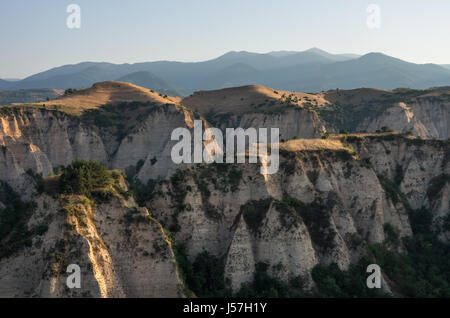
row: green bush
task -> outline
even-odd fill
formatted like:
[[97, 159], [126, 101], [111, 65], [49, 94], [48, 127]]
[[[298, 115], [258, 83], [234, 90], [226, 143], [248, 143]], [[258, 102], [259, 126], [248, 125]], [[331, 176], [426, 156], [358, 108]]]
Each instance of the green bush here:
[[73, 194], [84, 195], [91, 198], [97, 193], [101, 198], [104, 194], [100, 192], [94, 193], [95, 191], [99, 191], [112, 184], [112, 179], [110, 174], [106, 167], [95, 161], [86, 161], [79, 159], [75, 159], [69, 166], [65, 168], [59, 179], [59, 184], [61, 192], [65, 194]]
[[240, 207], [240, 211], [242, 214], [247, 225], [252, 232], [256, 232], [265, 216], [270, 205], [271, 199], [265, 199], [267, 200], [252, 201], [248, 202]]
[[359, 143], [363, 141], [364, 141], [364, 137], [362, 137], [354, 135], [349, 135], [344, 137], [344, 141], [348, 142], [349, 143]]
[[134, 207], [126, 212], [124, 216], [124, 218], [127, 226], [133, 223], [150, 223], [151, 220], [149, 216], [143, 216], [136, 207]]
[[334, 248], [334, 240], [336, 233], [332, 230], [330, 221], [331, 215], [331, 210], [330, 210], [332, 203], [329, 204], [330, 206], [325, 205], [321, 200], [316, 200], [308, 204], [306, 204], [294, 198], [286, 197], [281, 202], [277, 202], [277, 207], [280, 212], [288, 212], [288, 208], [293, 208], [296, 213], [301, 217], [307, 227], [313, 242], [316, 246], [324, 250], [328, 250]]
[[[393, 200], [391, 201], [395, 204], [401, 202], [407, 212], [411, 212], [411, 208], [407, 199], [404, 193], [400, 192], [399, 185], [394, 182], [391, 181], [387, 178], [381, 175], [377, 175], [377, 176], [379, 180], [380, 184], [384, 190], [388, 199]], [[399, 178], [397, 177], [397, 182]]]
[[441, 174], [441, 175], [434, 177], [430, 182], [427, 192], [428, 197], [430, 200], [434, 200], [445, 185], [446, 183], [450, 182], [450, 175], [446, 174]]
[[135, 198], [136, 202], [139, 206], [145, 206], [147, 201], [148, 202], [154, 197], [155, 193], [154, 191], [156, 186], [158, 182], [156, 180], [150, 179], [148, 180], [146, 184], [142, 184], [139, 180], [133, 180], [127, 179], [130, 185], [129, 191], [129, 195], [131, 195]]
[[354, 151], [349, 150], [346, 149], [342, 150], [338, 150], [334, 151], [335, 157], [342, 161], [348, 161], [352, 159], [353, 159], [353, 157]]
[[[450, 245], [438, 241], [435, 235], [429, 230], [430, 220], [425, 210], [418, 213], [412, 224], [414, 233], [412, 237], [403, 238], [405, 253], [397, 253], [389, 249], [389, 244], [383, 243], [369, 244], [365, 255], [355, 265], [351, 265], [347, 271], [342, 271], [334, 264], [328, 266], [318, 265], [312, 270], [312, 275], [317, 287], [314, 295], [321, 297], [374, 297], [386, 296], [373, 289], [368, 289], [365, 284], [367, 276], [366, 269], [369, 264], [376, 264], [380, 266], [384, 274], [388, 277], [391, 288], [404, 297], [450, 297]], [[426, 221], [420, 220], [420, 217], [425, 217]]]
[[46, 233], [48, 230], [48, 225], [46, 224], [41, 224], [37, 226], [33, 229], [33, 232], [38, 235], [42, 235]]
[[208, 185], [206, 181], [202, 180], [198, 180], [198, 188], [204, 200], [206, 200], [210, 197], [211, 193], [209, 189], [208, 190]]
[[187, 194], [187, 191], [185, 183], [186, 183], [184, 172], [183, 170], [177, 170], [175, 174], [174, 173], [170, 179], [174, 190], [171, 195], [173, 196], [177, 205], [179, 211], [184, 210], [184, 200]]
[[381, 131], [384, 132], [394, 132], [394, 130], [387, 126], [383, 126], [382, 128], [381, 126]]
[[369, 263], [364, 258], [356, 265], [351, 265], [347, 271], [342, 271], [335, 262], [328, 266], [322, 265], [316, 265], [312, 271], [312, 276], [316, 286], [313, 295], [317, 297], [349, 298], [356, 297], [379, 297], [384, 295], [379, 290], [367, 288], [366, 283], [367, 276], [366, 269]]
[[175, 246], [174, 250], [178, 265], [180, 268], [182, 276], [189, 290], [193, 291], [198, 297], [204, 297], [208, 298], [215, 297], [227, 297], [231, 296], [231, 292], [225, 281], [224, 274], [224, 261], [212, 255], [205, 251], [197, 255], [193, 263], [190, 262], [187, 257], [184, 246]]
[[433, 237], [421, 235], [415, 235], [404, 240], [404, 244], [406, 248], [406, 254], [399, 254], [388, 250], [385, 245], [381, 244], [370, 245], [369, 250], [373, 257], [372, 261], [379, 265], [389, 278], [394, 283], [397, 290], [405, 297], [450, 297], [450, 245], [441, 243]]
[[238, 188], [240, 182], [242, 178], [242, 171], [237, 169], [235, 166], [233, 166], [228, 175], [229, 182], [230, 186], [232, 192], [235, 192]]
[[388, 243], [394, 246], [398, 246], [400, 243], [399, 229], [393, 227], [390, 223], [385, 223], [383, 227], [386, 238], [387, 243]]
[[411, 210], [409, 214], [409, 218], [413, 233], [416, 234], [431, 234], [432, 216], [432, 215], [427, 208], [422, 207], [421, 209], [415, 210]]
[[235, 296], [241, 298], [277, 298], [300, 297], [305, 295], [300, 291], [303, 286], [303, 281], [301, 277], [297, 277], [287, 282], [282, 281], [275, 277], [273, 277], [268, 273], [269, 265], [265, 263], [257, 263], [255, 266], [255, 274], [252, 282], [243, 284]]

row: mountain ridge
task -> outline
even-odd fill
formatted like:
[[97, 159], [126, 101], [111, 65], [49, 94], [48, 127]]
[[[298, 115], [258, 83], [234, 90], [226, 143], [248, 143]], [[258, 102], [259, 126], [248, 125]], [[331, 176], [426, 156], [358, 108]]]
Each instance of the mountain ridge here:
[[[316, 48], [300, 52], [284, 51], [264, 53], [255, 53], [244, 51], [231, 51], [211, 60], [196, 62], [157, 61], [129, 64], [116, 64], [105, 62], [82, 62], [77, 64], [65, 65], [32, 75], [22, 80], [14, 82], [0, 81], [0, 90], [6, 90], [41, 88], [54, 88], [61, 89], [89, 87], [96, 82], [112, 80], [116, 80], [137, 72], [148, 72], [170, 84], [166, 89], [173, 89], [169, 86], [174, 86], [180, 94], [188, 95], [195, 91], [205, 89], [217, 89], [242, 85], [257, 84], [284, 90], [295, 90], [316, 92], [336, 88], [349, 89], [361, 87], [375, 87], [389, 89], [404, 87], [420, 89], [429, 87], [450, 85], [450, 69], [436, 64], [419, 64], [411, 63], [380, 53], [369, 53], [361, 56], [345, 54], [332, 54]], [[253, 74], [229, 73], [229, 68], [237, 63], [241, 68], [254, 69]]]
[[[361, 88], [349, 90], [334, 89], [315, 93], [281, 90], [255, 84], [214, 90], [201, 90], [183, 98], [171, 96], [126, 82], [108, 81], [96, 83], [88, 89], [68, 90], [62, 96], [52, 100], [32, 104], [14, 105], [14, 109], [6, 107], [0, 109], [6, 112], [20, 108], [29, 107], [59, 111], [72, 115], [85, 117], [85, 111], [95, 111], [89, 115], [106, 123], [119, 122], [121, 118], [109, 110], [119, 105], [123, 111], [129, 107], [130, 111], [140, 109], [144, 112], [167, 105], [201, 116], [214, 126], [223, 129], [236, 126], [245, 128], [262, 125], [280, 128], [280, 138], [288, 140], [297, 137], [310, 138], [319, 137], [326, 132], [338, 132], [342, 130], [353, 132], [376, 132], [389, 127], [401, 133], [411, 133], [422, 138], [435, 138], [444, 139], [450, 137], [449, 118], [450, 90], [448, 86], [421, 90], [404, 88], [389, 90], [374, 88]], [[136, 120], [130, 120], [129, 125], [137, 125]]]
[[173, 96], [182, 96], [178, 89], [175, 85], [156, 75], [150, 72], [146, 71], [140, 71], [128, 74], [117, 79], [117, 81], [124, 82], [128, 82], [148, 89], [157, 91], [161, 93]]

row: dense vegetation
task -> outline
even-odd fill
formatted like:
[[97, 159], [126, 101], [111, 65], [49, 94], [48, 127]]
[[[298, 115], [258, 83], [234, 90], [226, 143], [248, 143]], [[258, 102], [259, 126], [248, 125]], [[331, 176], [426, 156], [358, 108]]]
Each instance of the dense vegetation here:
[[59, 183], [60, 191], [65, 194], [74, 194], [83, 195], [89, 198], [105, 198], [107, 195], [105, 188], [111, 185], [113, 181], [111, 174], [104, 165], [94, 161], [88, 161], [77, 159], [64, 169], [59, 179]]
[[255, 265], [255, 272], [253, 281], [242, 285], [240, 290], [236, 294], [237, 297], [252, 298], [277, 298], [298, 297], [307, 296], [302, 291], [303, 285], [303, 281], [300, 276], [293, 279], [288, 282], [284, 282], [279, 279], [272, 276], [268, 273], [269, 265], [265, 263], [259, 263]]
[[[13, 191], [6, 183], [0, 181], [0, 202], [4, 202], [6, 206], [0, 210], [0, 258], [9, 256], [24, 247], [32, 246], [32, 238], [37, 235], [42, 235], [47, 231], [48, 225], [43, 223], [29, 229], [27, 223], [35, 208], [34, 202], [23, 202], [18, 194]], [[83, 195], [89, 198], [93, 198], [103, 200], [107, 198], [110, 194], [107, 188], [112, 185], [115, 175], [110, 173], [105, 166], [93, 161], [75, 160], [69, 166], [63, 169], [56, 187], [50, 194], [55, 195], [54, 191], [65, 194], [74, 194]], [[26, 173], [32, 178], [36, 185], [36, 189], [38, 193], [44, 192], [46, 188], [45, 181], [40, 174], [36, 174], [30, 170]], [[51, 183], [57, 179], [47, 180]]]
[[450, 183], [450, 175], [446, 174], [442, 174], [440, 175], [435, 177], [431, 180], [430, 185], [428, 189], [427, 194], [430, 200], [434, 200], [445, 185], [446, 183]]
[[126, 178], [130, 185], [129, 188], [129, 194], [133, 196], [136, 202], [139, 206], [145, 206], [146, 202], [150, 201], [153, 197], [155, 193], [154, 194], [155, 187], [158, 182], [158, 181], [151, 179], [150, 178], [146, 184], [141, 183], [139, 180], [133, 180], [129, 178]]
[[80, 118], [82, 123], [89, 126], [94, 126], [109, 131], [120, 141], [132, 131], [137, 123], [151, 114], [161, 110], [168, 111], [168, 105], [159, 106], [153, 102], [140, 102], [134, 101], [132, 102], [123, 102], [104, 105], [98, 108], [84, 110]]
[[308, 228], [313, 244], [317, 247], [323, 250], [328, 250], [334, 248], [334, 242], [335, 232], [330, 228], [332, 223], [330, 223], [332, 202], [325, 203], [318, 199], [308, 204], [306, 204], [294, 198], [287, 197], [282, 201], [276, 202], [277, 208], [282, 214], [290, 213], [293, 211], [302, 218], [303, 221]]
[[188, 289], [196, 294], [196, 296], [208, 298], [217, 297], [244, 297], [248, 298], [271, 297], [299, 297], [304, 295], [301, 290], [303, 286], [303, 282], [300, 276], [286, 283], [269, 275], [268, 270], [269, 266], [264, 263], [260, 263], [256, 264], [256, 269], [253, 281], [242, 285], [241, 289], [234, 295], [229, 287], [229, 283], [224, 277], [224, 260], [211, 255], [207, 252], [203, 252], [197, 255], [194, 261], [190, 262], [185, 253], [183, 245], [175, 247], [175, 254], [183, 277]]
[[[380, 289], [370, 289], [365, 285], [368, 275], [366, 271], [368, 264], [378, 264], [389, 280], [394, 296], [419, 297], [450, 297], [450, 245], [439, 242], [431, 227], [431, 215], [427, 209], [413, 210], [407, 205], [414, 236], [401, 240], [397, 229], [388, 223], [384, 225], [386, 239], [383, 243], [367, 244], [365, 255], [355, 264], [343, 271], [335, 264], [327, 265], [317, 265], [311, 273], [316, 286], [309, 292], [304, 291], [301, 276], [287, 282], [282, 281], [270, 274], [269, 264], [257, 263], [253, 281], [243, 285], [239, 291], [232, 296], [244, 297], [390, 297]], [[201, 297], [217, 297], [231, 294], [223, 274], [224, 266], [221, 260], [205, 253], [200, 254], [191, 265], [184, 256], [183, 268], [189, 288]], [[315, 244], [325, 247], [332, 243], [332, 237], [328, 237], [328, 203], [314, 202], [308, 205], [292, 198], [286, 198], [282, 201], [274, 201], [280, 213], [299, 213], [310, 231]], [[270, 199], [260, 201], [252, 201], [241, 207], [244, 218], [251, 231], [256, 231], [270, 204]], [[399, 203], [404, 203], [403, 195], [398, 189], [396, 182], [380, 177], [389, 197]], [[402, 243], [406, 251], [401, 253], [394, 251]]]
[[[113, 104], [108, 104], [95, 109], [88, 109], [84, 111], [81, 117], [82, 122], [89, 125], [92, 125], [104, 128], [109, 127], [115, 126], [119, 123], [124, 122], [124, 120], [131, 119], [127, 116], [138, 117], [142, 113], [149, 114], [156, 111], [160, 109], [155, 103], [151, 102], [135, 102], [124, 102]], [[128, 114], [124, 117], [124, 113]]]
[[345, 130], [351, 132], [355, 132], [355, 128], [363, 122], [366, 118], [379, 116], [388, 108], [394, 105], [395, 101], [401, 101], [401, 99], [392, 99], [384, 98], [386, 99], [375, 100], [364, 103], [357, 104], [343, 103], [336, 101], [330, 108], [316, 108], [320, 117], [332, 126], [337, 128], [339, 130]]
[[[386, 242], [368, 245], [366, 254], [357, 264], [352, 266], [346, 271], [342, 271], [334, 264], [327, 266], [316, 266], [312, 274], [317, 286], [316, 295], [324, 297], [362, 297], [383, 296], [383, 294], [369, 289], [365, 287], [367, 275], [365, 271], [368, 264], [378, 264], [389, 279], [395, 296], [416, 297], [450, 297], [450, 245], [438, 241], [436, 232], [431, 228], [432, 220], [431, 213], [425, 208], [414, 210], [408, 208], [409, 217], [413, 231], [413, 235], [402, 240], [406, 252], [400, 253], [393, 251], [392, 246], [400, 244], [398, 235], [393, 227], [384, 225], [387, 236]], [[393, 183], [383, 179], [388, 195], [398, 202], [403, 202], [402, 194]]]
[[28, 220], [32, 213], [35, 207], [33, 204], [21, 201], [18, 195], [4, 182], [0, 182], [0, 202], [3, 202], [7, 204], [5, 208], [0, 209], [0, 259], [11, 255], [15, 252], [25, 247], [32, 245], [32, 235], [41, 235], [45, 233], [47, 229], [45, 225], [42, 225], [30, 230], [27, 225]]
[[347, 271], [343, 271], [334, 263], [328, 266], [318, 265], [313, 268], [312, 276], [316, 284], [316, 286], [311, 295], [317, 297], [336, 297], [340, 298], [357, 297], [379, 297], [385, 295], [377, 289], [371, 289], [367, 288], [366, 283], [367, 275], [366, 271], [367, 265], [372, 264], [367, 258], [363, 258], [357, 265], [351, 265]]
[[265, 199], [267, 200], [251, 201], [241, 206], [240, 210], [247, 225], [249, 229], [253, 232], [257, 231], [269, 208], [272, 200], [270, 199]]
[[189, 261], [186, 255], [184, 246], [175, 246], [174, 251], [176, 256], [177, 262], [184, 280], [189, 290], [195, 293], [196, 296], [209, 298], [214, 297], [227, 297], [231, 296], [231, 292], [224, 278], [224, 264], [223, 260], [211, 255], [207, 251], [198, 254], [193, 263]]
[[[304, 293], [302, 277], [298, 277], [287, 282], [282, 281], [272, 275], [268, 264], [258, 263], [252, 282], [243, 285], [237, 293], [233, 295], [224, 276], [224, 260], [204, 252], [197, 255], [194, 261], [189, 261], [182, 247], [174, 246], [174, 251], [187, 288], [200, 297], [306, 297], [310, 296], [323, 297], [383, 297], [387, 295], [376, 289], [367, 289], [366, 284], [367, 275], [366, 270], [368, 264], [378, 264], [389, 281], [395, 296], [418, 297], [450, 297], [450, 244], [445, 244], [437, 240], [438, 231], [432, 228], [432, 216], [427, 208], [415, 210], [411, 208], [405, 196], [400, 190], [399, 185], [403, 179], [402, 167], [397, 167], [392, 181], [381, 175], [377, 176], [388, 198], [395, 203], [402, 204], [408, 214], [413, 232], [412, 237], [401, 239], [397, 229], [388, 223], [384, 225], [386, 240], [382, 243], [367, 245], [365, 254], [358, 263], [350, 266], [348, 270], [342, 272], [336, 264], [327, 265], [317, 265], [311, 273], [316, 285], [312, 292]], [[241, 207], [241, 212], [246, 223], [254, 234], [257, 231], [271, 203], [275, 205], [282, 218], [289, 214], [300, 217], [308, 228], [314, 245], [324, 251], [333, 247], [334, 232], [330, 230], [331, 209], [334, 203], [331, 199], [324, 201], [318, 200], [306, 204], [294, 198], [286, 197], [280, 201], [271, 199], [249, 202]], [[0, 210], [0, 258], [9, 256], [24, 247], [32, 245], [32, 237], [46, 233], [47, 227], [43, 224], [31, 229], [26, 225], [34, 208], [33, 204], [22, 202], [19, 197], [7, 184], [0, 182], [0, 202], [8, 202], [7, 206]], [[93, 161], [75, 160], [67, 167], [63, 169], [58, 181], [60, 193], [84, 195], [89, 198], [104, 198], [107, 188], [113, 184], [115, 177], [102, 165]], [[206, 200], [209, 196], [208, 184], [203, 180], [208, 180], [209, 173], [220, 175], [225, 182], [213, 183], [215, 187], [225, 186], [233, 192], [238, 187], [242, 177], [242, 172], [233, 166], [215, 164], [203, 170], [197, 186]], [[187, 184], [182, 170], [172, 176], [171, 180], [173, 202], [180, 212], [187, 209], [184, 202], [187, 192], [193, 190]], [[154, 195], [156, 181], [151, 180], [145, 185], [139, 185], [131, 189], [130, 193], [136, 196], [137, 201], [141, 206]], [[442, 174], [431, 180], [427, 194], [429, 199], [433, 200], [450, 180], [448, 174]], [[139, 215], [139, 211], [134, 207], [123, 216], [128, 225], [134, 222], [149, 222], [148, 218]], [[42, 176], [27, 172], [36, 182], [38, 190], [44, 187]], [[443, 230], [450, 230], [450, 217], [443, 219]], [[178, 224], [175, 219], [170, 230], [176, 233]], [[395, 248], [401, 245], [405, 248], [403, 253], [397, 253]]]

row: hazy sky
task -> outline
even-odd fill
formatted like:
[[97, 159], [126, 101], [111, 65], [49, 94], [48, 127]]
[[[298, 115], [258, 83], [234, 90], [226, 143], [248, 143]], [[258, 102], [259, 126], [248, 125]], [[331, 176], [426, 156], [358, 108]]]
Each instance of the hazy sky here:
[[[450, 0], [317, 0], [313, 1], [293, 0], [137, 0], [120, 1], [116, 0], [0, 0], [0, 78], [23, 77], [57, 66], [85, 61], [104, 61], [116, 63], [129, 63], [158, 60], [201, 61], [216, 57], [230, 50], [240, 51], [267, 52], [277, 50], [304, 50], [316, 46], [332, 53], [356, 53], [381, 52], [416, 63], [427, 63], [450, 64]], [[81, 29], [70, 29], [66, 26], [67, 6], [73, 3], [81, 6]], [[381, 29], [370, 29], [367, 25], [367, 6], [373, 3], [381, 8]]]

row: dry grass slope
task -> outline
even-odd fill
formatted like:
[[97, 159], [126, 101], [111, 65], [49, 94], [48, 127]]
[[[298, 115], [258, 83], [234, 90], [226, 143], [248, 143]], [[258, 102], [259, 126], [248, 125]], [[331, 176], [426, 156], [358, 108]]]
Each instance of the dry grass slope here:
[[205, 113], [211, 111], [217, 114], [230, 113], [237, 115], [252, 111], [265, 110], [269, 110], [277, 107], [284, 106], [288, 104], [300, 107], [310, 103], [318, 106], [322, 106], [328, 102], [321, 96], [312, 94], [292, 92], [277, 90], [258, 85], [249, 85], [240, 87], [228, 88], [219, 90], [205, 91], [199, 91], [183, 99], [181, 103], [186, 106], [201, 113]]
[[81, 90], [77, 90], [72, 93], [63, 95], [62, 97], [41, 104], [30, 104], [35, 106], [42, 107], [45, 103], [45, 107], [50, 109], [55, 108], [77, 115], [81, 114], [84, 110], [89, 109], [97, 108], [103, 105], [110, 104], [114, 104], [122, 102], [148, 102], [155, 103], [160, 105], [177, 103], [180, 99], [176, 97], [167, 96], [133, 84], [122, 82], [107, 81], [94, 84], [91, 88]]

